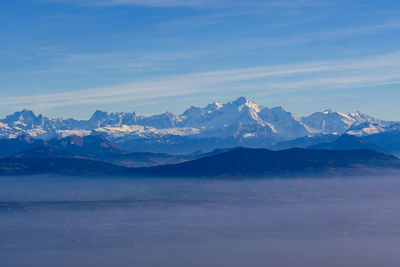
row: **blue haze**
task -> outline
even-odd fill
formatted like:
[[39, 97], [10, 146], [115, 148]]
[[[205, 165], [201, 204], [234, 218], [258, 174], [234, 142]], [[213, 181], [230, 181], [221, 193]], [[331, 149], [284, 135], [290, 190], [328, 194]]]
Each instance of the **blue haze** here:
[[42, 176], [30, 177], [1, 177], [0, 182], [0, 266], [125, 266], [129, 265], [146, 266], [315, 266], [396, 266], [400, 259], [398, 251], [400, 231], [400, 216], [398, 209], [400, 183], [398, 177], [360, 178], [245, 180], [135, 179], [116, 179]]

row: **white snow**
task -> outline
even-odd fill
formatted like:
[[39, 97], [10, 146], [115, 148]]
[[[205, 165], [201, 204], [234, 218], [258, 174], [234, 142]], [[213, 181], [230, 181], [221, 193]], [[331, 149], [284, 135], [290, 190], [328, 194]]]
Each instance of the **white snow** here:
[[30, 135], [31, 137], [47, 139], [55, 137], [63, 137], [71, 135], [77, 135], [82, 136], [89, 135], [93, 132], [103, 134], [111, 139], [128, 137], [143, 138], [160, 138], [167, 135], [179, 136], [252, 138], [253, 137], [273, 138], [275, 140], [288, 140], [319, 133], [328, 134], [338, 134], [347, 133], [357, 135], [368, 135], [384, 131], [394, 123], [384, 122], [358, 112], [348, 114], [326, 110], [322, 112], [317, 112], [306, 117], [301, 117], [280, 107], [268, 108], [259, 106], [243, 96], [233, 101], [223, 104], [215, 102], [204, 107], [191, 107], [181, 114], [165, 113], [148, 117], [141, 116], [133, 112], [129, 113], [124, 112], [109, 113], [97, 110], [88, 121], [80, 121], [72, 119], [51, 119], [41, 116], [37, 116], [29, 110], [24, 110], [10, 115], [0, 121], [0, 137], [9, 138], [24, 134]]

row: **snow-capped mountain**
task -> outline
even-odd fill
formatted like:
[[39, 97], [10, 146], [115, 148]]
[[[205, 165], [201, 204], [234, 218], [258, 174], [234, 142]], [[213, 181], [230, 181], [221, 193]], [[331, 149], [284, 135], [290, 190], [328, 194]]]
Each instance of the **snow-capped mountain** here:
[[300, 117], [293, 113], [288, 111], [281, 107], [275, 107], [270, 109], [265, 106], [258, 114], [262, 120], [270, 123], [274, 128], [277, 134], [282, 140], [286, 140], [293, 139], [304, 136], [308, 134], [317, 132], [304, 123]]
[[386, 123], [384, 123], [383, 123], [363, 122], [365, 123], [353, 124], [346, 132], [347, 134], [357, 136], [363, 136], [375, 134], [389, 130]]
[[149, 145], [163, 143], [171, 145], [177, 143], [182, 145], [190, 140], [189, 144], [202, 143], [198, 140], [212, 140], [216, 144], [221, 144], [233, 146], [241, 145], [258, 146], [269, 146], [282, 141], [320, 134], [332, 134], [339, 135], [344, 133], [362, 136], [383, 132], [395, 124], [376, 119], [359, 112], [346, 114], [329, 110], [318, 112], [306, 117], [301, 117], [281, 107], [268, 108], [257, 105], [245, 97], [241, 97], [233, 101], [224, 104], [220, 103], [213, 103], [203, 107], [192, 106], [181, 114], [166, 113], [145, 117], [133, 112], [116, 112], [110, 113], [98, 110], [87, 120], [64, 119], [62, 118], [52, 119], [39, 115], [35, 115], [32, 111], [26, 110], [19, 111], [7, 116], [0, 121], [0, 138], [10, 138], [25, 135], [35, 138], [47, 139], [74, 135], [85, 136], [95, 133], [104, 135], [110, 140], [129, 147], [137, 144], [144, 139]]
[[317, 112], [307, 117], [303, 117], [303, 122], [313, 129], [318, 132], [331, 133], [338, 133], [340, 134], [345, 132], [353, 126], [363, 123], [369, 123], [382, 124], [382, 122], [378, 119], [373, 118], [367, 115], [363, 114], [359, 112], [346, 114], [338, 112], [334, 112], [328, 109], [322, 112]]

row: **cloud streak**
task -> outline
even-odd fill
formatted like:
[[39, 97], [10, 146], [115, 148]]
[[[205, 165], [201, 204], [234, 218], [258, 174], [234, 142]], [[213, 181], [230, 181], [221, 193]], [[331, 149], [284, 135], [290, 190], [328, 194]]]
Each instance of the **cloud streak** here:
[[250, 0], [246, 1], [228, 0], [41, 0], [47, 2], [71, 4], [85, 6], [105, 6], [103, 7], [111, 6], [132, 6], [155, 7], [185, 7], [218, 8], [250, 7], [267, 8], [294, 8], [314, 6], [325, 5], [323, 1], [315, 0]]
[[198, 7], [211, 6], [215, 7], [235, 2], [231, 0], [47, 0], [47, 2], [54, 2], [71, 4], [87, 6], [138, 6], [161, 7]]
[[314, 43], [324, 41], [331, 41], [349, 38], [359, 36], [377, 34], [381, 33], [385, 31], [395, 31], [400, 29], [400, 21], [392, 21], [378, 24], [367, 25], [365, 26], [347, 28], [332, 30], [304, 33], [295, 35], [287, 36], [280, 36], [265, 38], [252, 39], [250, 40], [248, 39], [244, 42], [236, 44], [235, 49], [241, 48], [258, 47], [265, 47], [288, 46], [299, 45], [303, 44]]
[[147, 100], [166, 97], [186, 96], [197, 94], [219, 93], [224, 94], [234, 91], [246, 94], [245, 90], [251, 88], [254, 95], [277, 94], [289, 91], [324, 90], [333, 90], [400, 84], [400, 52], [396, 52], [379, 56], [346, 60], [340, 60], [320, 62], [307, 62], [291, 64], [266, 66], [197, 73], [139, 81], [108, 87], [103, 87], [59, 93], [24, 96], [0, 96], [0, 106], [23, 106], [42, 109], [55, 107], [98, 104], [121, 103], [138, 100]]
[[[51, 69], [33, 70], [24, 74], [30, 74], [72, 72], [75, 73], [92, 73], [102, 70], [121, 72], [133, 72], [147, 70], [157, 70], [166, 69], [174, 66], [174, 64], [184, 64], [192, 60], [207, 57], [211, 57], [216, 55], [218, 50], [218, 56], [231, 56], [239, 51], [250, 51], [255, 48], [291, 46], [326, 41], [338, 40], [360, 35], [378, 34], [383, 31], [395, 31], [400, 29], [400, 22], [397, 21], [385, 22], [385, 23], [349, 28], [316, 32], [280, 37], [281, 36], [259, 39], [247, 39], [243, 42], [237, 41], [233, 47], [231, 43], [227, 44], [216, 44], [205, 46], [198, 50], [188, 51], [163, 52], [142, 54], [137, 52], [126, 52], [94, 53], [90, 54], [78, 53], [41, 52], [29, 57], [44, 57], [51, 58], [52, 62], [56, 63]], [[4, 72], [0, 73], [0, 77], [13, 77], [24, 73], [19, 70], [14, 72]], [[0, 50], [0, 55], [11, 56], [11, 52]], [[217, 19], [222, 14], [214, 14]], [[232, 15], [238, 15], [234, 13]]]

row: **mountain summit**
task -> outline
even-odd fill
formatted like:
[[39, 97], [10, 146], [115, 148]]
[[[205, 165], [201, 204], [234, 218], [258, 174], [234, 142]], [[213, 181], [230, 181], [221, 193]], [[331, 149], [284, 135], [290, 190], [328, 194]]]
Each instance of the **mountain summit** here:
[[[211, 149], [219, 147], [231, 147], [241, 145], [253, 147], [267, 147], [280, 142], [312, 135], [329, 134], [339, 135], [346, 133], [360, 136], [386, 131], [393, 123], [385, 122], [358, 112], [346, 114], [329, 110], [315, 113], [305, 117], [301, 117], [281, 107], [262, 107], [245, 97], [240, 97], [235, 100], [225, 103], [214, 102], [203, 107], [192, 106], [181, 114], [175, 114], [170, 112], [146, 117], [133, 112], [116, 112], [110, 113], [98, 110], [87, 120], [64, 119], [60, 118], [54, 119], [48, 118], [28, 110], [20, 111], [10, 115], [0, 121], [0, 138], [12, 138], [23, 135], [46, 140], [74, 135], [83, 136], [98, 134], [104, 135], [109, 140], [127, 149], [163, 152], [191, 152], [201, 149]], [[171, 146], [178, 150], [171, 151]]]

